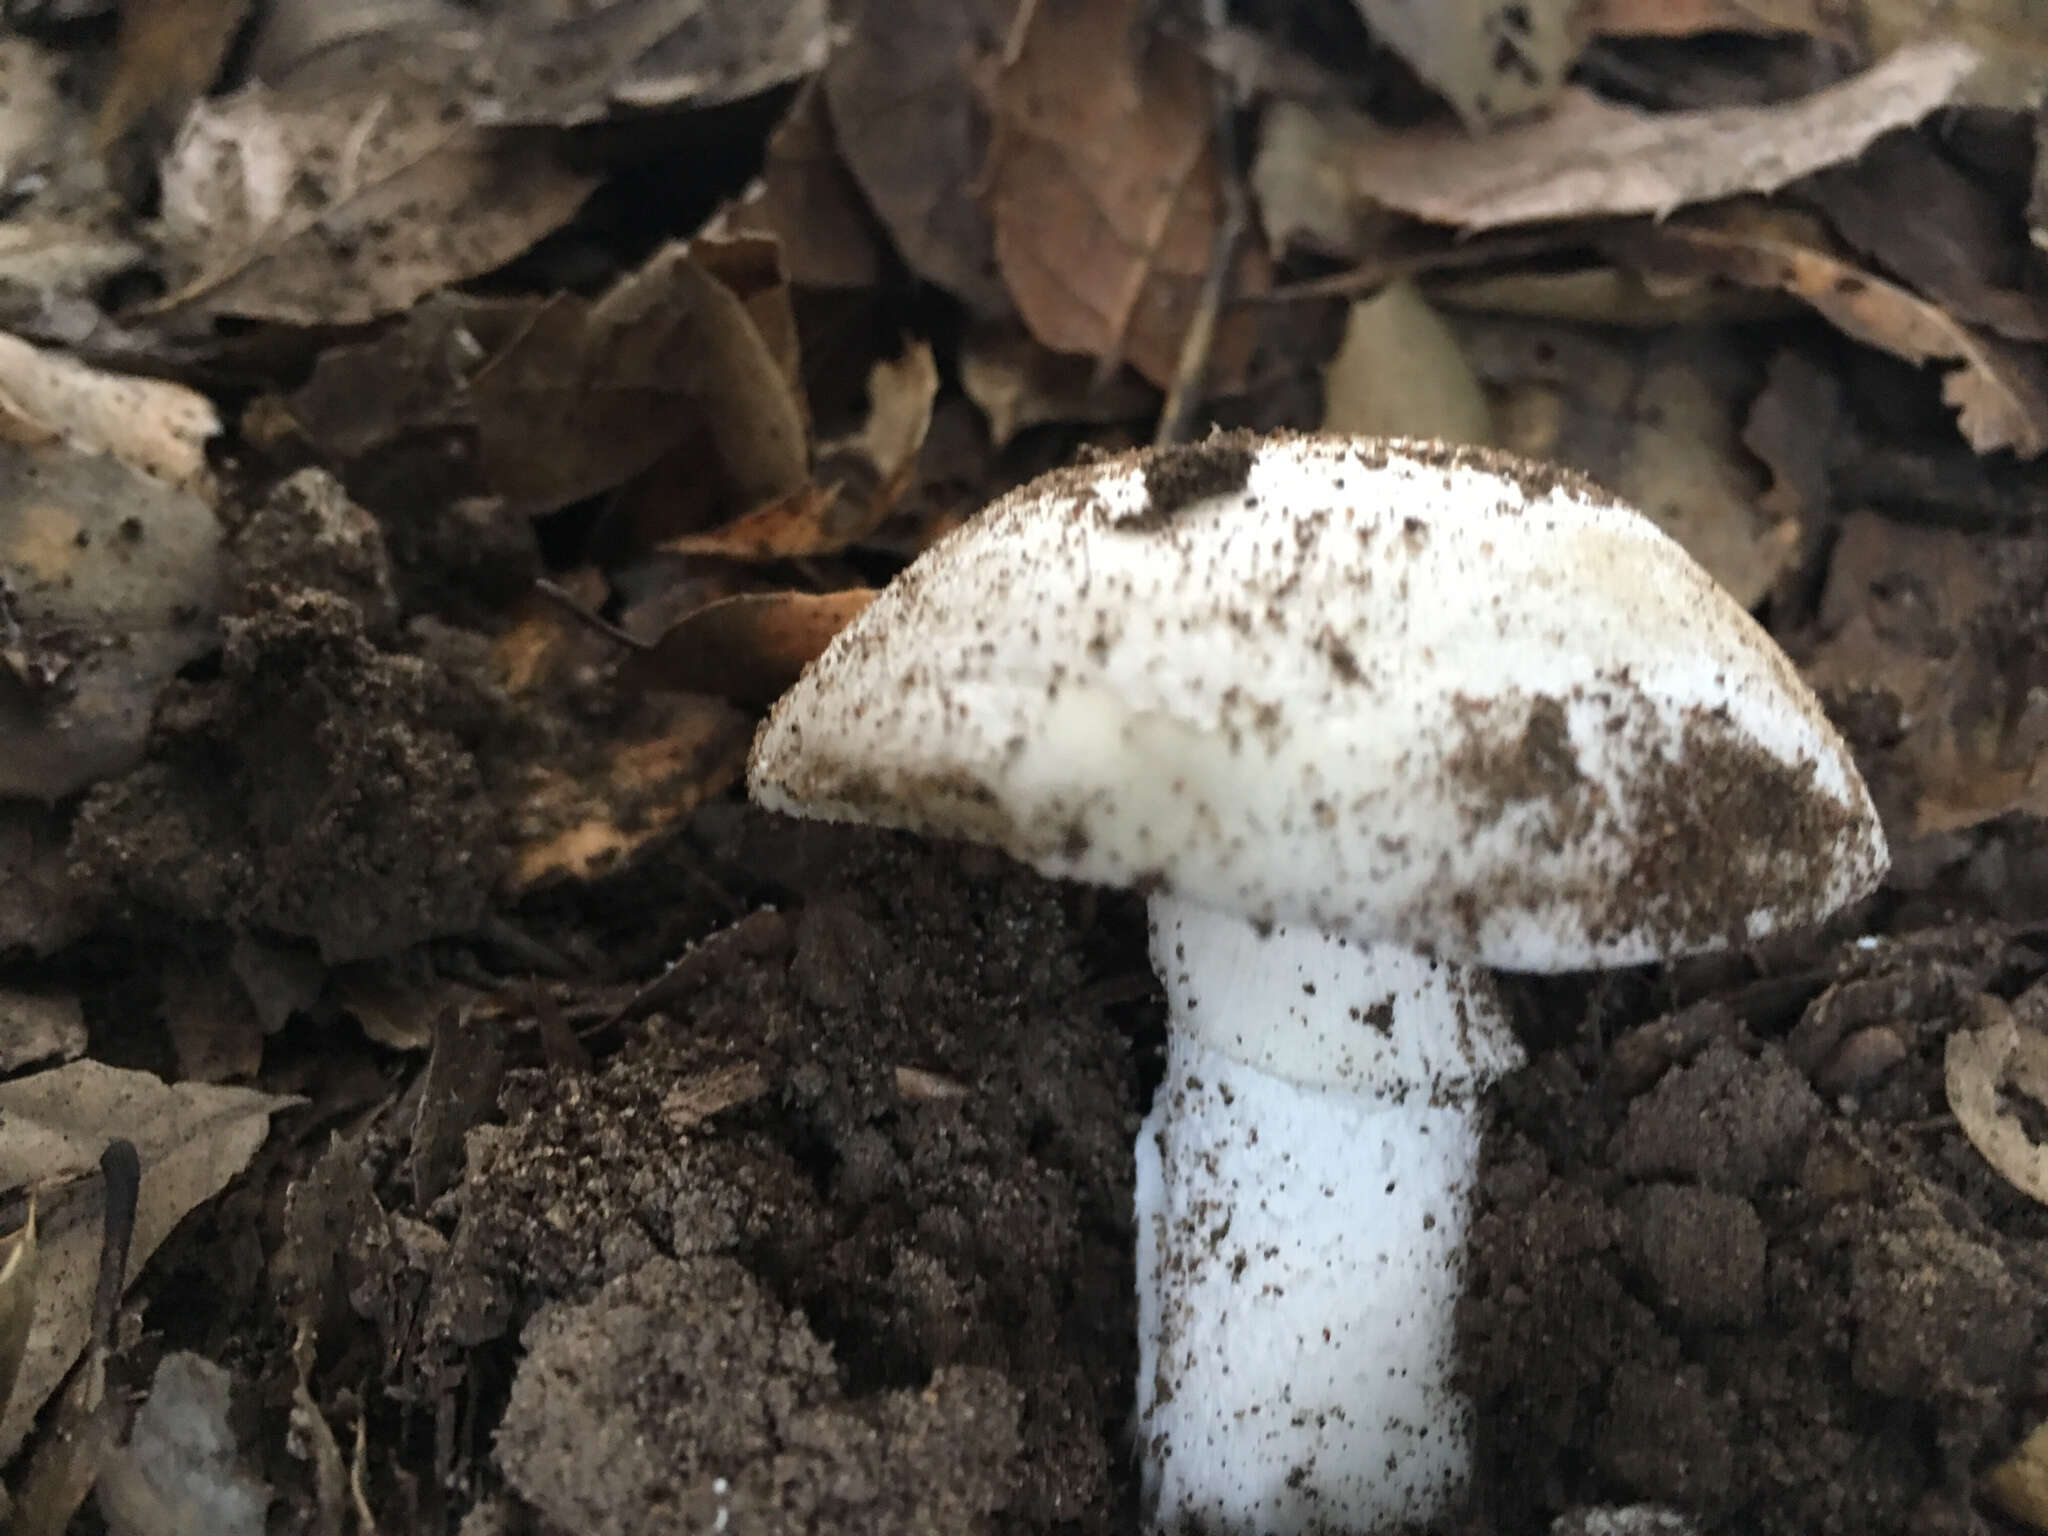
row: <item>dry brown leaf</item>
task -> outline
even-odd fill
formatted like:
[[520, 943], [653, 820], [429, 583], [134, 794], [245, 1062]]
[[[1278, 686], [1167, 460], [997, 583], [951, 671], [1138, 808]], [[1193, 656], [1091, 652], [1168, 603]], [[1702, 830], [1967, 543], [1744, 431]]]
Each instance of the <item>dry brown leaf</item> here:
[[1913, 45], [1839, 85], [1782, 105], [1649, 114], [1606, 103], [1580, 89], [1568, 88], [1544, 117], [1476, 139], [1452, 128], [1427, 128], [1355, 141], [1346, 146], [1350, 184], [1358, 196], [1427, 220], [1475, 231], [1550, 220], [1641, 214], [1663, 217], [1689, 204], [1778, 189], [1804, 175], [1854, 157], [1882, 133], [1916, 122], [1949, 101], [1977, 64], [1978, 56], [1964, 45], [1944, 41]]
[[631, 663], [630, 674], [644, 686], [713, 694], [756, 706], [771, 702], [789, 687], [841, 629], [861, 613], [877, 594], [865, 588], [817, 594], [788, 591], [746, 594], [713, 602], [687, 615]]
[[769, 139], [761, 179], [711, 227], [714, 234], [759, 234], [775, 240], [790, 283], [811, 288], [867, 289], [880, 281], [884, 259], [884, 233], [841, 154], [819, 83], [805, 85]]
[[108, 454], [134, 470], [178, 488], [205, 493], [211, 490], [204, 445], [221, 430], [217, 414], [205, 395], [171, 382], [104, 372], [62, 354], [41, 349], [0, 332], [0, 437], [31, 446], [55, 443], [82, 455]]
[[1854, 162], [1819, 173], [1797, 191], [1819, 208], [1846, 243], [1956, 318], [2017, 340], [2048, 340], [2048, 303], [2028, 290], [2027, 248], [2012, 237], [2011, 211], [2001, 199], [1963, 173], [1923, 134], [1902, 131], [1884, 135]]
[[1410, 282], [1399, 281], [1351, 307], [1342, 344], [1326, 369], [1322, 431], [1436, 439], [1454, 443], [1487, 444], [1494, 438], [1490, 406], [1455, 334]]
[[[1021, 46], [994, 86], [994, 132], [986, 175], [997, 260], [1010, 294], [1031, 333], [1055, 350], [1129, 362], [1162, 387], [1172, 380], [1209, 263], [1222, 208], [1205, 69], [1192, 50], [1141, 25], [1141, 0], [1104, 0], [1096, 4], [1040, 4], [1032, 13]], [[1211, 355], [1211, 387], [1226, 391], [1241, 372], [1252, 340], [1248, 316], [1224, 316]], [[1229, 287], [1233, 297], [1263, 293], [1270, 279], [1263, 253], [1247, 245]]]
[[131, 1280], [186, 1212], [213, 1195], [244, 1167], [267, 1136], [269, 1115], [298, 1101], [245, 1089], [164, 1083], [151, 1075], [82, 1061], [0, 1084], [0, 1163], [11, 1183], [40, 1190], [39, 1264], [42, 1272], [37, 1313], [15, 1394], [0, 1413], [0, 1463], [17, 1451], [36, 1411], [57, 1386], [87, 1340], [101, 1240], [101, 1187], [96, 1171], [107, 1140], [121, 1136], [136, 1145], [143, 1176], [130, 1257]]
[[1579, 469], [1635, 506], [1677, 540], [1745, 606], [1756, 604], [1788, 566], [1798, 548], [1798, 525], [1760, 505], [1762, 478], [1740, 441], [1740, 424], [1757, 384], [1743, 348], [1727, 331], [1696, 329], [1638, 335], [1605, 328], [1459, 316], [1452, 323], [1477, 374], [1490, 388], [1498, 445]]
[[111, 455], [86, 456], [53, 441], [31, 448], [0, 437], [0, 674], [0, 794], [54, 800], [139, 762], [157, 697], [178, 669], [215, 647], [221, 578], [220, 528], [211, 508], [196, 495], [139, 472]]
[[1010, 307], [997, 268], [990, 219], [976, 199], [989, 142], [987, 113], [974, 84], [973, 65], [999, 53], [1009, 32], [1016, 0], [853, 0], [839, 9], [848, 34], [825, 69], [821, 84], [845, 161], [912, 271], [957, 295], [981, 315], [1000, 315]]
[[564, 165], [553, 142], [534, 134], [504, 134], [473, 125], [447, 80], [467, 56], [458, 46], [381, 37], [321, 58], [295, 72], [283, 88], [252, 85], [191, 112], [163, 168], [163, 231], [174, 291], [137, 312], [158, 317], [181, 313], [242, 315], [304, 325], [359, 323], [406, 308], [433, 289], [497, 268], [570, 219], [596, 182]]
[[472, 433], [477, 490], [500, 496], [515, 510], [534, 516], [613, 488], [647, 472], [717, 485], [723, 503], [754, 506], [808, 483], [804, 409], [793, 383], [795, 335], [785, 287], [760, 285], [760, 264], [773, 259], [773, 243], [752, 235], [733, 241], [668, 245], [594, 301], [567, 294], [547, 300], [483, 300], [436, 294], [373, 342], [330, 348], [283, 409], [305, 438], [332, 462], [358, 466], [431, 427]]
[[820, 446], [810, 484], [757, 507], [712, 531], [672, 538], [657, 546], [668, 553], [712, 555], [741, 560], [770, 560], [833, 553], [850, 547], [878, 527], [900, 498], [914, 470], [929, 427], [938, 386], [938, 372], [929, 346], [917, 341], [898, 359], [884, 359], [870, 370], [868, 419], [859, 433]]
[[1611, 237], [1610, 250], [1651, 272], [1689, 275], [1704, 271], [1754, 287], [1780, 289], [1801, 299], [1848, 336], [1917, 364], [1935, 361], [1956, 363], [1944, 381], [1944, 398], [1957, 410], [1961, 433], [1980, 454], [2007, 447], [2026, 459], [2048, 450], [2048, 368], [2031, 352], [1977, 332], [1916, 295], [1832, 254], [1806, 224], [1782, 210], [1741, 205], [1658, 226], [1634, 226]]
[[1587, 35], [1684, 37], [1703, 33], [1794, 34], [1847, 43], [1855, 40], [1841, 0], [1582, 0], [1574, 25]]
[[1420, 78], [1440, 92], [1469, 127], [1479, 129], [1543, 105], [1555, 96], [1577, 51], [1572, 19], [1576, 0], [1353, 0], [1376, 37], [1402, 56]]
[[184, 114], [211, 85], [246, 14], [251, 0], [128, 0], [122, 6], [113, 73], [102, 96], [94, 136], [102, 153], [137, 128], [154, 129], [167, 136]]
[[539, 766], [519, 806], [520, 836], [508, 882], [509, 894], [520, 895], [562, 879], [588, 880], [618, 870], [636, 852], [672, 832], [701, 802], [731, 786], [741, 773], [752, 732], [750, 718], [718, 700], [696, 695], [651, 693], [636, 721], [618, 729], [602, 745], [602, 762], [576, 768]]
[[1102, 424], [1148, 420], [1159, 412], [1160, 394], [1128, 370], [1119, 370], [1104, 380], [1099, 369], [1085, 359], [1048, 350], [1014, 324], [990, 323], [972, 329], [963, 343], [959, 363], [962, 389], [986, 418], [991, 445], [1002, 449], [1022, 430], [1047, 423]]
[[1995, 997], [1984, 995], [1977, 999], [1977, 1027], [1957, 1030], [1947, 1039], [1944, 1057], [1945, 1088], [1948, 1105], [1972, 1146], [2009, 1184], [2038, 1203], [2048, 1204], [2048, 1147], [2033, 1140], [2023, 1119], [2000, 1102], [2006, 1089], [2017, 1092], [2041, 1108], [2048, 1108], [2048, 1035], [2019, 1023], [2010, 1007]]
[[474, 107], [480, 119], [496, 122], [569, 125], [603, 117], [613, 105], [644, 109], [705, 108], [733, 102], [816, 73], [826, 62], [831, 40], [826, 0], [609, 0], [593, 6], [585, 0], [522, 0], [503, 8], [483, 65], [474, 74], [482, 94]]
[[2048, 710], [2028, 682], [2029, 670], [2006, 661], [2027, 639], [2011, 627], [2027, 623], [2028, 595], [2048, 584], [2048, 540], [2022, 538], [1989, 539], [1950, 529], [1913, 526], [1858, 512], [1844, 521], [1834, 549], [1818, 617], [1827, 638], [1807, 661], [1806, 676], [1830, 703], [1873, 722], [1884, 749], [1861, 763], [1889, 833], [1898, 841], [1964, 829], [2015, 811], [2048, 815]]
[[568, 294], [550, 302], [519, 335], [475, 367], [464, 395], [493, 488], [522, 510], [538, 514], [613, 487], [653, 465], [695, 430], [703, 432], [734, 503], [752, 505], [789, 494], [808, 480], [804, 408], [787, 370], [794, 329], [778, 344], [765, 335], [745, 297], [718, 279], [688, 244], [672, 244], [593, 303]]

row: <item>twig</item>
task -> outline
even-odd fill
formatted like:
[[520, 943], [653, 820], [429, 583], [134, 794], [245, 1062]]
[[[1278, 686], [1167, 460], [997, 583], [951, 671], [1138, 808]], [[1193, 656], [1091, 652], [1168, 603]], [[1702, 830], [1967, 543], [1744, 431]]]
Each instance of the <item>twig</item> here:
[[[1225, 301], [1232, 266], [1248, 221], [1244, 188], [1239, 174], [1231, 83], [1223, 71], [1208, 65], [1212, 115], [1211, 132], [1222, 208], [1197, 305], [1184, 338], [1173, 379], [1161, 412], [1154, 440], [1160, 447], [1188, 439], [1201, 398], [1221, 309]], [[1203, 24], [1210, 37], [1220, 34], [1227, 24], [1227, 0], [1203, 0]]]

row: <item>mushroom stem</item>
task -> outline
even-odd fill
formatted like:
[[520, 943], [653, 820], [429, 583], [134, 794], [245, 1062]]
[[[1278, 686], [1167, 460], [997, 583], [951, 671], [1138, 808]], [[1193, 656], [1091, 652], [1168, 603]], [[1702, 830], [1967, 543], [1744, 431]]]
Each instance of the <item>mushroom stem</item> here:
[[1160, 896], [1151, 902], [1152, 956], [1170, 997], [1167, 1073], [1138, 1141], [1139, 1441], [1147, 1515], [1159, 1529], [1241, 1533], [1367, 1532], [1438, 1517], [1465, 1485], [1471, 1410], [1452, 1386], [1453, 1324], [1485, 1085], [1523, 1057], [1485, 972], [1431, 961], [1405, 948], [1338, 939], [1309, 928], [1260, 928], [1211, 909]]

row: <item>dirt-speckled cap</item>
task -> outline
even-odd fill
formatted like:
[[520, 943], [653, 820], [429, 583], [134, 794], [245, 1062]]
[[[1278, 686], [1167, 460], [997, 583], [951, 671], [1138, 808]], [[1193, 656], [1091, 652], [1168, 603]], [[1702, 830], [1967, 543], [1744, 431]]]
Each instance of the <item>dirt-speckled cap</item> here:
[[1818, 919], [1875, 887], [1888, 862], [1882, 831], [1846, 747], [1776, 644], [1674, 541], [1586, 480], [1507, 455], [1402, 441], [1228, 434], [1191, 447], [1107, 459], [1051, 474], [1009, 495], [919, 559], [831, 645], [764, 723], [751, 754], [749, 787], [763, 805], [807, 816], [887, 825], [992, 844], [1047, 873], [1170, 893], [1259, 920], [1298, 923], [1505, 968], [1548, 970], [1626, 963], [1741, 942]]

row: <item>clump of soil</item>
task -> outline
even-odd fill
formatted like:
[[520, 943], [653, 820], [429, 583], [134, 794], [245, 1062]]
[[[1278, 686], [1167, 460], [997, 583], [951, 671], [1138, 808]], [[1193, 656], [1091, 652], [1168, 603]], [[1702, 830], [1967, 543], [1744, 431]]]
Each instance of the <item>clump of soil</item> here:
[[499, 813], [487, 796], [478, 754], [486, 741], [509, 728], [510, 712], [485, 681], [483, 640], [422, 620], [397, 636], [390, 569], [377, 526], [317, 472], [289, 478], [240, 526], [230, 547], [231, 608], [217, 678], [176, 685], [160, 706], [148, 763], [98, 787], [83, 802], [72, 850], [88, 875], [135, 903], [172, 917], [312, 939], [328, 962], [391, 955], [432, 936], [470, 931], [483, 915], [502, 862]]
[[1134, 1347], [1129, 1212], [1139, 1089], [1129, 1036], [1087, 1005], [1098, 898], [973, 854], [932, 851], [896, 837], [760, 820], [749, 831], [781, 847], [784, 876], [810, 894], [779, 926], [753, 921], [753, 938], [591, 1072], [520, 1069], [506, 1081], [504, 1123], [471, 1132], [466, 1177], [431, 1213], [452, 1240], [426, 1301], [420, 1334], [390, 1341], [421, 1380], [512, 1378], [495, 1459], [506, 1480], [562, 1529], [627, 1533], [713, 1527], [722, 1508], [740, 1531], [1104, 1531], [1128, 1528], [1118, 1440], [1130, 1398]]
[[[1548, 1052], [1505, 1088], [1502, 1123], [1486, 1154], [1461, 1332], [1466, 1372], [1491, 1440], [1479, 1487], [1514, 1491], [1487, 1512], [1491, 1530], [1533, 1533], [1565, 1507], [1658, 1502], [1693, 1512], [1704, 1531], [1776, 1534], [1986, 1531], [1971, 1499], [1976, 1478], [2034, 1424], [2026, 1409], [2048, 1363], [2036, 1340], [2048, 1267], [2042, 1214], [1997, 1185], [1945, 1112], [1940, 1057], [1960, 996], [2009, 988], [2040, 970], [2040, 959], [1989, 933], [1924, 934], [1917, 943], [1849, 951], [1788, 1033], [1769, 1015], [1783, 994], [1766, 987], [1643, 1025], [1603, 1054], [1580, 1044]], [[1895, 1049], [1871, 1048], [1875, 1028], [1891, 1033]]]

